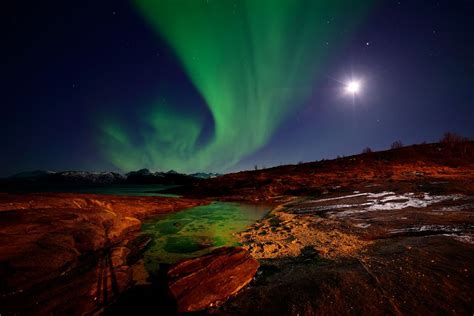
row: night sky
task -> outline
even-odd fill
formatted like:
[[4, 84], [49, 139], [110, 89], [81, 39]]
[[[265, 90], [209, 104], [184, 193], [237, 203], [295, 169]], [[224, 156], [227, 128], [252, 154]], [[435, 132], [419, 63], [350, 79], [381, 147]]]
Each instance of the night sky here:
[[[2, 22], [5, 33], [2, 39], [2, 95], [0, 176], [7, 176], [20, 171], [41, 169], [54, 170], [128, 171], [138, 169], [225, 172], [328, 158], [359, 153], [368, 145], [374, 150], [388, 149], [393, 141], [400, 140], [405, 144], [437, 141], [447, 130], [469, 137], [474, 137], [474, 0], [343, 1], [339, 0], [185, 0], [84, 1], [57, 1], [14, 2], [2, 7]], [[351, 81], [360, 83], [360, 92], [347, 93], [347, 86]]]

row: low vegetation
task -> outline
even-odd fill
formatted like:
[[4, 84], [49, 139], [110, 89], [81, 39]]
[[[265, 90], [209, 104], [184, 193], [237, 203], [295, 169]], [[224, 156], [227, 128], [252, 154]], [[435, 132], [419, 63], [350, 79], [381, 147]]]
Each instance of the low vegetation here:
[[391, 146], [391, 149], [398, 149], [403, 147], [403, 145], [401, 141], [400, 140], [396, 140], [398, 141], [393, 142]]

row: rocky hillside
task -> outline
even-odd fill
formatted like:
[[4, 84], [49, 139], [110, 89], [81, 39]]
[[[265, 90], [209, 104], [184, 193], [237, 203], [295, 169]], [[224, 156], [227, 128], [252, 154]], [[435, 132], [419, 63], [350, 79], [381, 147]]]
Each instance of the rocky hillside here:
[[[330, 160], [325, 160], [294, 165], [288, 165], [260, 170], [240, 172], [221, 176], [217, 178], [203, 180], [197, 185], [178, 189], [183, 194], [191, 194], [195, 196], [202, 196], [225, 197], [225, 199], [246, 200], [270, 200], [282, 195], [316, 195], [338, 189], [349, 187], [353, 190], [368, 184], [402, 182], [415, 186], [421, 181], [431, 180], [435, 181], [458, 180], [464, 191], [469, 187], [474, 193], [474, 141], [469, 141], [457, 142], [414, 145], [385, 151], [367, 153]], [[450, 188], [456, 191], [456, 184]]]

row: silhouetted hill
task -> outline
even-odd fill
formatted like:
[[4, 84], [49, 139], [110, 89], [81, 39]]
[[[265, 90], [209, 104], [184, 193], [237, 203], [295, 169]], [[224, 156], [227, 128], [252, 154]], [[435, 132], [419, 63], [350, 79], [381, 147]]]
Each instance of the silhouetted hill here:
[[126, 178], [125, 183], [130, 184], [156, 184], [177, 185], [192, 184], [199, 180], [191, 175], [181, 174], [173, 170], [166, 172], [152, 172], [147, 169], [142, 169], [140, 170], [128, 173]]

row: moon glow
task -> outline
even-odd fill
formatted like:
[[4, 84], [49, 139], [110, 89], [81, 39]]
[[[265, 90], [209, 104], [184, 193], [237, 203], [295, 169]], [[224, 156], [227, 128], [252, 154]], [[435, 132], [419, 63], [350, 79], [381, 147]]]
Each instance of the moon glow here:
[[352, 81], [348, 83], [345, 88], [346, 92], [352, 94], [356, 94], [360, 92], [361, 87], [360, 82], [356, 81]]

